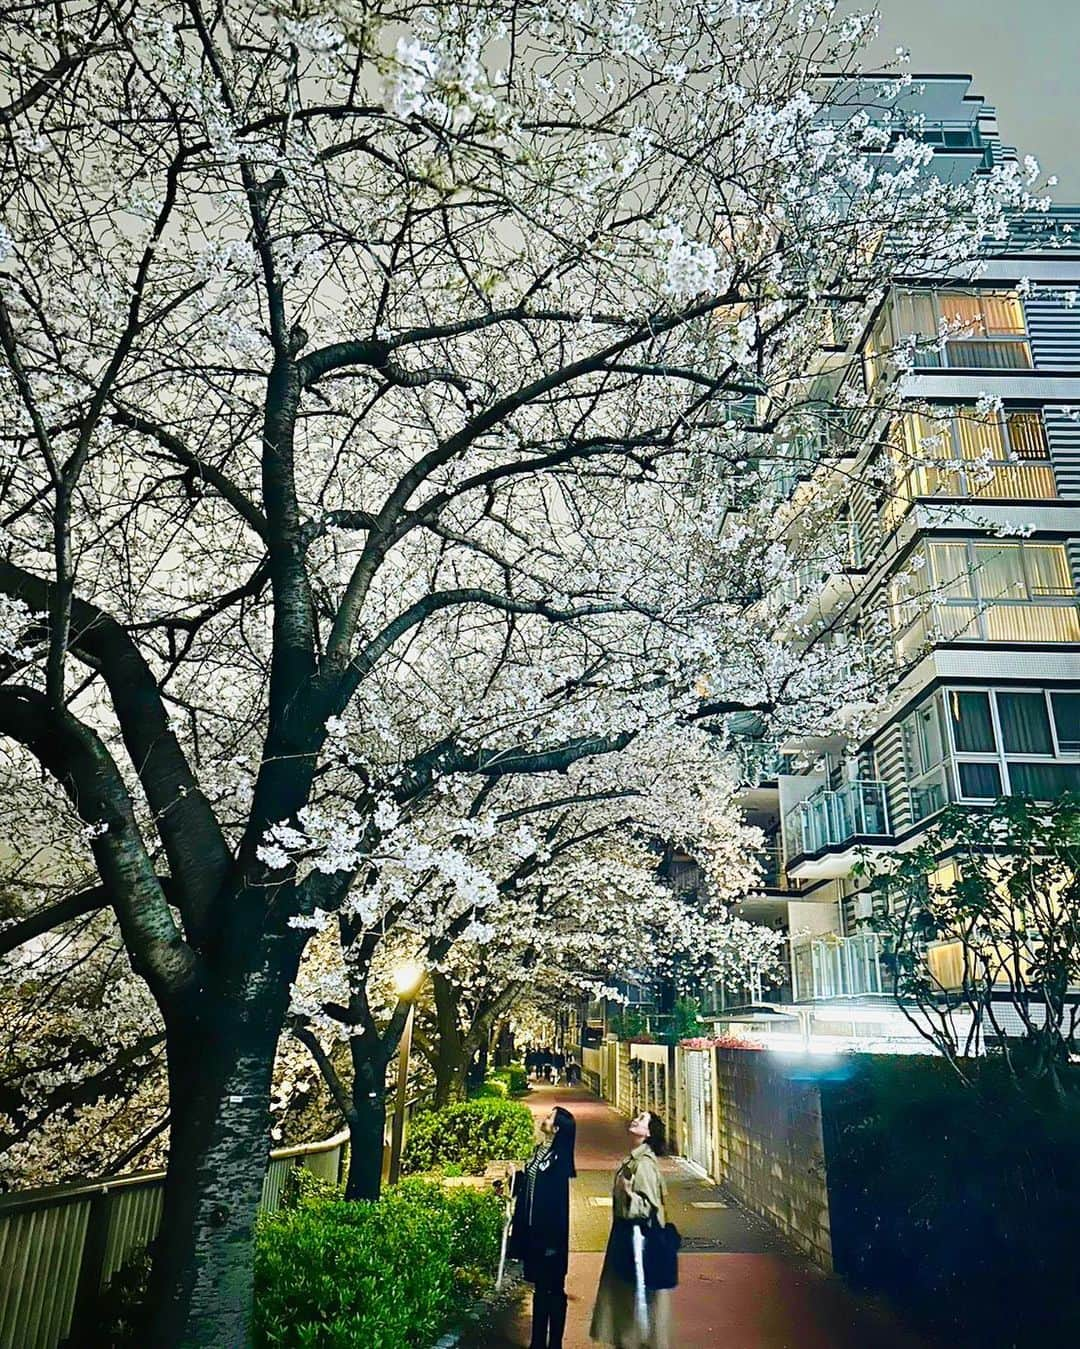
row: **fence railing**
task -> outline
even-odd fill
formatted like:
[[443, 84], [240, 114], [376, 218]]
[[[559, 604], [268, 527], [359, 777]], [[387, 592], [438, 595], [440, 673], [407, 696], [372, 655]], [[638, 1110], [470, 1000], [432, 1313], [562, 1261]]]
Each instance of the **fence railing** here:
[[[72, 1328], [85, 1325], [102, 1288], [133, 1255], [147, 1247], [157, 1234], [162, 1214], [165, 1173], [159, 1170], [99, 1182], [26, 1191], [0, 1198], [0, 1349], [55, 1349], [71, 1335]], [[277, 1210], [289, 1171], [301, 1164], [323, 1179], [340, 1179], [348, 1136], [347, 1131], [321, 1142], [271, 1151], [260, 1203], [264, 1212]]]

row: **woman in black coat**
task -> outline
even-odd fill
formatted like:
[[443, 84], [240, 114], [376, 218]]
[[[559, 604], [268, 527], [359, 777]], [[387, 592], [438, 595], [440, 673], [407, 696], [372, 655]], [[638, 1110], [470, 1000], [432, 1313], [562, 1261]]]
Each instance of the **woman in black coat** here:
[[529, 1349], [562, 1349], [567, 1307], [565, 1288], [569, 1248], [569, 1180], [576, 1176], [574, 1157], [576, 1125], [573, 1115], [561, 1107], [555, 1107], [540, 1124], [542, 1139], [523, 1171], [514, 1178], [516, 1201], [508, 1254], [523, 1261], [525, 1279], [534, 1285], [532, 1334]]

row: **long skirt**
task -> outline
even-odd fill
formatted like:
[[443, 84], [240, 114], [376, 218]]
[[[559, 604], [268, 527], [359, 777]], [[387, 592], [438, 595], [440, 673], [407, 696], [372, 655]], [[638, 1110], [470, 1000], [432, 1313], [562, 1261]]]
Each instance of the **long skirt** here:
[[615, 1272], [612, 1250], [612, 1237], [609, 1238], [590, 1329], [590, 1339], [620, 1349], [671, 1349], [671, 1307], [669, 1290], [649, 1291], [646, 1296], [648, 1326], [644, 1332], [639, 1325], [635, 1307], [635, 1289]]

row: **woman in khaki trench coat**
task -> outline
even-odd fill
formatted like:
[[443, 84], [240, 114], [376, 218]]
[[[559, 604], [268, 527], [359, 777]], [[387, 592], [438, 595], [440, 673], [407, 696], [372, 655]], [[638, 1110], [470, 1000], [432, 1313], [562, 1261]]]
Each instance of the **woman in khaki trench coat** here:
[[671, 1349], [670, 1290], [649, 1291], [646, 1295], [646, 1326], [641, 1326], [635, 1302], [635, 1285], [625, 1281], [617, 1272], [613, 1250], [625, 1235], [618, 1230], [620, 1224], [655, 1218], [661, 1226], [666, 1223], [665, 1208], [666, 1186], [656, 1161], [665, 1148], [662, 1120], [645, 1110], [630, 1123], [629, 1131], [634, 1147], [616, 1171], [613, 1190], [613, 1221], [593, 1315], [590, 1334], [592, 1340], [621, 1349]]

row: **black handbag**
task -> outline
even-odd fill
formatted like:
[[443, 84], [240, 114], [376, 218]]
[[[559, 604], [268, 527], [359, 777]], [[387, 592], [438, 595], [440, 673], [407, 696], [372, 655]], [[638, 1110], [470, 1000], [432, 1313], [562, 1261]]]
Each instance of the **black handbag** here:
[[644, 1272], [646, 1289], [650, 1291], [675, 1288], [678, 1284], [678, 1254], [682, 1243], [681, 1234], [675, 1225], [669, 1222], [661, 1226], [653, 1216], [644, 1227]]
[[642, 1229], [644, 1239], [643, 1260], [645, 1286], [648, 1291], [670, 1289], [678, 1286], [678, 1253], [682, 1243], [681, 1234], [672, 1222], [661, 1226], [653, 1214], [647, 1222], [616, 1220], [612, 1235], [612, 1266], [617, 1276], [632, 1287], [637, 1283], [633, 1248], [633, 1234], [635, 1227]]

